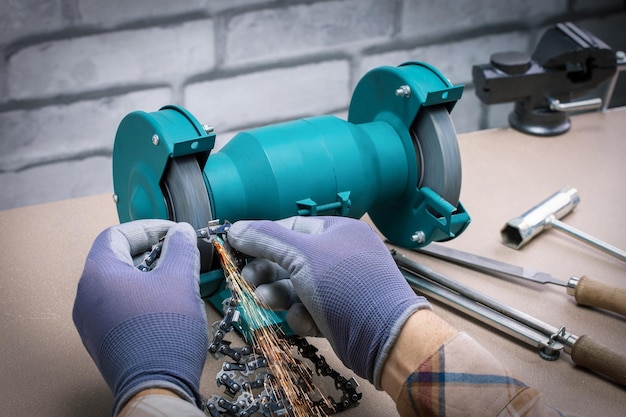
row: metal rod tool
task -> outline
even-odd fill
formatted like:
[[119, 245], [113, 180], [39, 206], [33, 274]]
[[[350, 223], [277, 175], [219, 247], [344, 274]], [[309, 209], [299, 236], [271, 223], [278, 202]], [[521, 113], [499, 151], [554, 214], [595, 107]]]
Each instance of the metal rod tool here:
[[573, 296], [579, 305], [602, 308], [626, 316], [626, 289], [606, 284], [587, 276], [578, 277], [574, 276], [567, 281], [560, 280], [545, 272], [539, 272], [529, 268], [518, 266], [440, 245], [431, 244], [423, 248], [413, 249], [418, 252], [445, 260], [496, 276], [502, 275], [526, 280], [542, 284], [552, 284], [565, 287], [568, 295]]
[[552, 227], [564, 232], [577, 239], [626, 262], [626, 252], [570, 226], [559, 220], [573, 210], [580, 201], [577, 189], [565, 187], [520, 216], [509, 221], [501, 230], [502, 241], [507, 246], [517, 249], [522, 247], [545, 229]]
[[557, 328], [531, 316], [497, 301], [412, 260], [394, 250], [390, 250], [392, 255], [404, 276], [413, 288], [424, 294], [471, 316], [503, 332], [539, 349], [540, 356], [547, 360], [556, 360], [561, 350], [570, 355], [576, 365], [595, 371], [611, 379], [621, 385], [626, 386], [626, 356], [617, 352], [585, 335], [579, 337], [567, 331], [564, 326]]

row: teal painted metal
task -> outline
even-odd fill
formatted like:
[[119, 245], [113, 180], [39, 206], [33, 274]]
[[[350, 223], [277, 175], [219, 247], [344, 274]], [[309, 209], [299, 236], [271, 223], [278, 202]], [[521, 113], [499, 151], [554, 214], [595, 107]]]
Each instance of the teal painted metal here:
[[380, 201], [393, 200], [403, 192], [408, 171], [405, 152], [396, 132], [388, 123], [378, 122], [355, 125], [331, 116], [322, 116], [251, 130], [237, 135], [218, 152], [210, 156], [203, 170], [207, 182], [214, 217], [235, 221], [241, 219], [278, 219], [300, 214], [333, 215], [341, 214], [356, 218], [363, 216], [371, 206]]
[[[463, 86], [454, 86], [435, 68], [422, 62], [409, 62], [396, 67], [381, 67], [368, 72], [359, 82], [353, 94], [350, 106], [348, 119], [350, 123], [359, 124], [373, 121], [386, 123], [392, 126], [404, 148], [407, 169], [405, 187], [402, 193], [396, 198], [378, 202], [369, 209], [368, 214], [381, 232], [392, 242], [401, 246], [413, 248], [423, 246], [433, 241], [442, 241], [451, 239], [463, 232], [470, 222], [470, 217], [461, 203], [455, 207], [428, 188], [417, 188], [418, 178], [418, 162], [415, 158], [414, 145], [409, 132], [421, 108], [430, 106], [444, 105], [450, 113], [463, 93]], [[407, 86], [410, 90], [410, 96], [399, 99], [396, 93], [397, 86]], [[413, 235], [417, 231], [424, 232], [424, 241], [414, 240]]]
[[[186, 155], [195, 155], [199, 162], [209, 198], [213, 217], [234, 222], [241, 219], [277, 219], [297, 215], [338, 215], [359, 218], [368, 213], [376, 226], [390, 241], [406, 247], [416, 247], [458, 236], [471, 220], [460, 202], [449, 202], [427, 187], [418, 188], [418, 164], [410, 130], [421, 108], [444, 105], [450, 112], [462, 94], [463, 86], [454, 86], [433, 67], [422, 63], [409, 63], [396, 67], [381, 67], [368, 72], [355, 88], [347, 121], [331, 116], [313, 117], [250, 130], [238, 134], [218, 152], [211, 153], [215, 140], [190, 113], [181, 107], [167, 106], [154, 113], [134, 112], [125, 117], [119, 126], [113, 153], [113, 177], [120, 222], [143, 218], [170, 218], [162, 186], [163, 176], [169, 160]], [[223, 290], [223, 277], [218, 270], [204, 272], [201, 279], [203, 296], [208, 297]], [[400, 86], [408, 86], [411, 94], [403, 95], [396, 92]], [[425, 238], [420, 241], [413, 238], [416, 231], [421, 231]], [[215, 305], [220, 309], [218, 296]]]
[[121, 122], [116, 135], [113, 152], [113, 184], [117, 202], [117, 209], [120, 222], [152, 218], [168, 219], [169, 215], [161, 186], [161, 181], [169, 159], [194, 154], [202, 161], [206, 160], [215, 142], [215, 134], [208, 134], [197, 120], [185, 109], [175, 106], [164, 106], [157, 112], [149, 113], [138, 111], [128, 114]]

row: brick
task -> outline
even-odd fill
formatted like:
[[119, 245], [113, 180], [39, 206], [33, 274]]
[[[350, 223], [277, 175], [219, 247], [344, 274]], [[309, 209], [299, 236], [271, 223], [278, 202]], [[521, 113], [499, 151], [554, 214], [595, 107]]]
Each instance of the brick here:
[[0, 45], [9, 43], [21, 37], [35, 35], [57, 30], [63, 27], [64, 23], [62, 9], [62, 0], [51, 0], [47, 1], [35, 0], [26, 0], [14, 1], [2, 0], [0, 3]]
[[203, 13], [209, 0], [188, 0], [182, 1], [160, 0], [135, 0], [131, 1], [123, 0], [108, 0], [105, 2], [98, 0], [78, 0], [78, 7], [82, 23], [91, 24], [102, 26], [111, 26], [139, 20], [144, 21], [153, 18], [173, 17], [172, 16], [197, 13]]
[[379, 53], [364, 56], [355, 71], [353, 79], [356, 85], [361, 78], [369, 71], [378, 67], [385, 66], [392, 66], [394, 67], [406, 62], [417, 60], [413, 58], [412, 59], [410, 50], [396, 50], [394, 51]]
[[483, 26], [524, 23], [532, 25], [539, 21], [547, 20], [566, 12], [568, 0], [557, 0], [528, 3], [517, 0], [485, 0], [471, 1], [441, 0], [429, 2], [410, 0], [404, 2], [401, 17], [401, 34], [406, 35], [431, 36], [446, 35], [450, 33], [479, 28]]
[[369, 56], [363, 59], [357, 74], [358, 79], [369, 70], [381, 65], [397, 65], [407, 61], [422, 61], [434, 66], [454, 84], [468, 83], [472, 81], [471, 74], [472, 66], [489, 62], [489, 58], [492, 53], [511, 50], [528, 52], [529, 36], [523, 32], [512, 32], [508, 33], [477, 37], [441, 44], [436, 44], [409, 50], [397, 51]]
[[18, 172], [0, 173], [0, 210], [73, 198], [104, 193], [112, 193], [111, 162], [111, 157], [99, 156], [75, 161], [67, 161], [45, 165]]
[[277, 2], [276, 0], [207, 0], [207, 9], [212, 13], [223, 13], [223, 12], [235, 9], [240, 9], [254, 7], [259, 8], [263, 5], [275, 6]]
[[146, 91], [137, 92], [115, 97], [86, 101], [65, 105], [53, 105], [37, 109], [8, 111], [0, 114], [0, 130], [3, 136], [0, 146], [0, 172], [15, 171], [42, 164], [50, 163], [59, 160], [67, 160], [91, 154], [111, 154], [117, 128], [123, 117], [130, 112], [135, 110], [156, 111], [162, 105], [168, 104], [171, 99], [171, 91], [165, 88]]
[[384, 0], [348, 0], [346, 1], [324, 1], [279, 8], [257, 10], [236, 15], [227, 22], [227, 32], [225, 52], [227, 64], [236, 63], [253, 60], [263, 57], [271, 57], [295, 55], [325, 48], [332, 48], [358, 41], [392, 36], [394, 29], [395, 3]]
[[245, 126], [256, 126], [276, 121], [326, 113], [347, 107], [351, 94], [349, 87], [349, 66], [347, 61], [340, 60], [311, 64], [290, 68], [281, 68], [247, 74], [234, 77], [190, 84], [185, 89], [185, 105], [202, 122], [214, 126], [217, 133]]
[[223, 13], [229, 10], [250, 7], [259, 7], [265, 4], [274, 5], [275, 0], [188, 0], [182, 1], [160, 0], [134, 0], [130, 2], [126, 0], [109, 0], [105, 2], [98, 0], [77, 0], [82, 23], [92, 24], [104, 26], [112, 26], [137, 21], [143, 21], [154, 18], [171, 19], [176, 16], [187, 16], [195, 14], [202, 15], [208, 14]]
[[173, 82], [199, 72], [211, 70], [214, 66], [213, 25], [212, 20], [202, 20], [180, 24], [136, 30], [131, 30], [74, 38], [35, 45], [21, 50], [10, 58], [8, 66], [8, 91], [11, 99], [26, 99], [82, 93], [86, 91], [105, 89], [122, 86]]

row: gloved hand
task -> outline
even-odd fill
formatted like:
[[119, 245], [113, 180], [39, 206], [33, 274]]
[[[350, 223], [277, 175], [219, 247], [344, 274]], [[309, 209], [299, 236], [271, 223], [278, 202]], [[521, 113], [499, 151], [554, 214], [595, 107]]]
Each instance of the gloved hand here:
[[[73, 320], [84, 344], [115, 397], [113, 415], [117, 414], [126, 401], [145, 388], [165, 388], [192, 402], [199, 402], [199, 383], [208, 348], [208, 328], [204, 305], [199, 293], [199, 275], [200, 265], [196, 234], [191, 225], [160, 220], [143, 220], [123, 224], [107, 229], [97, 237], [89, 254], [79, 283], [73, 311]], [[143, 273], [134, 266], [133, 257], [141, 257], [166, 234], [160, 258], [154, 269]]]
[[275, 262], [277, 267], [260, 260], [251, 263], [243, 269], [243, 276], [256, 286], [256, 294], [274, 309], [288, 309], [287, 323], [297, 332], [314, 335], [320, 331], [328, 340], [342, 362], [360, 376], [366, 378], [380, 390], [380, 375], [387, 356], [406, 320], [417, 310], [431, 307], [425, 298], [416, 295], [402, 276], [386, 247], [369, 225], [357, 220], [341, 217], [295, 217], [275, 222], [267, 221], [238, 221], [228, 231], [228, 244], [245, 254]]

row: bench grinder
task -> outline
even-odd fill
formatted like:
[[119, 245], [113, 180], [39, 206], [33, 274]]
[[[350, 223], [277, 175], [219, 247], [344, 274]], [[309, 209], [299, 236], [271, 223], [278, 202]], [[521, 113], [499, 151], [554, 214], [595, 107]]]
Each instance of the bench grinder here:
[[[454, 86], [436, 69], [424, 63], [410, 62], [397, 67], [382, 67], [371, 70], [358, 83], [352, 97], [347, 121], [331, 116], [312, 117], [240, 132], [220, 150], [212, 153], [215, 141], [213, 129], [202, 124], [187, 110], [178, 106], [166, 106], [153, 113], [137, 111], [129, 114], [121, 121], [116, 135], [113, 153], [113, 171], [114, 197], [121, 222], [149, 218], [157, 218], [188, 222], [196, 228], [206, 227], [210, 220], [277, 219], [298, 215], [336, 215], [360, 218], [367, 213], [380, 232], [394, 244], [412, 248], [457, 237], [468, 225], [471, 219], [459, 200], [461, 181], [461, 163], [456, 134], [449, 113], [462, 95], [463, 85]], [[199, 239], [202, 268], [200, 293], [220, 310], [222, 301], [228, 297], [218, 260], [214, 260], [213, 247]]]

